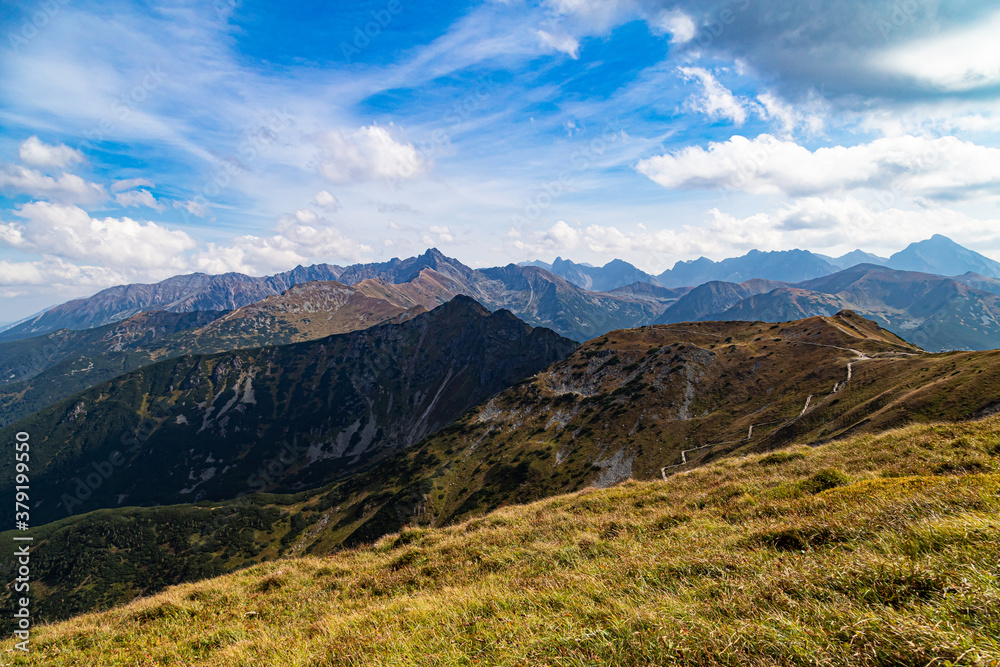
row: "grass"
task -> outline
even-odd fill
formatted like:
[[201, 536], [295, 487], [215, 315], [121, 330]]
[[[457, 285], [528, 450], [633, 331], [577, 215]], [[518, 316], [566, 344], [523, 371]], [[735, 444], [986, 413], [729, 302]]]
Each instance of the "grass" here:
[[2, 663], [21, 665], [532, 665], [1000, 665], [1000, 417], [954, 425], [924, 425], [771, 454], [729, 458], [660, 482], [635, 482], [513, 506], [446, 528], [411, 527], [369, 545], [330, 556], [280, 559], [214, 579], [179, 586], [120, 608], [34, 629], [31, 655], [20, 656], [8, 639]]

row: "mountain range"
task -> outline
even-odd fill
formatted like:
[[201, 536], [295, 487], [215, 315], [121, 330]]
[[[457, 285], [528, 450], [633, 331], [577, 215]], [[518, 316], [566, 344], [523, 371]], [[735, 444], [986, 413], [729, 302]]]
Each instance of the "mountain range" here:
[[[42, 412], [16, 427], [47, 435], [34, 445], [40, 466], [35, 483], [46, 498], [101, 477], [80, 510], [103, 506], [109, 509], [63, 519], [40, 530], [41, 553], [78, 554], [81, 544], [117, 545], [113, 550], [95, 552], [84, 569], [61, 557], [39, 562], [38, 577], [61, 601], [41, 604], [54, 615], [122, 602], [140, 590], [223, 572], [278, 555], [327, 554], [412, 526], [452, 525], [503, 506], [633, 479], [669, 479], [720, 458], [739, 463], [741, 456], [871, 434], [917, 422], [954, 421], [990, 414], [1000, 409], [1000, 352], [926, 353], [852, 312], [785, 323], [698, 322], [617, 331], [577, 347], [549, 332], [533, 331], [504, 312], [493, 315], [461, 296], [454, 303], [400, 324], [387, 324], [310, 343], [261, 350], [273, 367], [284, 363], [278, 381], [266, 376], [262, 356], [242, 354], [178, 360], [145, 369]], [[448, 373], [440, 370], [441, 348], [463, 342], [450, 336], [471, 322], [503, 324], [498, 331], [528, 333], [515, 345], [549, 350], [537, 356], [536, 370], [504, 374], [500, 393], [466, 398], [467, 380], [449, 392]], [[314, 381], [325, 361], [366, 349], [367, 359], [405, 359], [417, 365], [394, 376], [388, 366], [364, 382], [366, 364], [336, 365]], [[380, 440], [379, 430], [408, 434], [437, 396], [455, 402], [439, 415], [452, 423], [422, 431], [401, 448], [398, 436]], [[116, 464], [108, 445], [139, 426], [146, 405], [156, 422], [126, 463]], [[119, 501], [147, 504], [197, 499], [199, 490], [214, 501], [170, 507], [118, 508]], [[292, 495], [256, 494], [236, 501], [224, 498], [265, 488], [303, 491]], [[359, 451], [380, 460], [375, 466], [350, 462]], [[419, 341], [419, 347], [385, 349], [390, 340]], [[353, 393], [352, 387], [366, 382], [386, 389]], [[53, 512], [44, 506], [33, 509], [41, 518]], [[156, 405], [174, 406], [156, 414]]]
[[936, 351], [951, 349], [992, 349], [1000, 346], [1000, 298], [997, 294], [978, 290], [961, 281], [930, 274], [894, 270], [863, 264], [831, 275], [795, 284], [782, 284], [758, 280], [735, 283], [713, 282], [700, 286], [682, 297], [656, 321], [664, 323], [698, 320], [731, 320], [779, 322], [819, 315], [831, 315], [841, 310], [853, 310], [925, 349]]
[[[12, 438], [17, 431], [32, 432], [32, 485], [39, 497], [49, 499], [32, 510], [36, 520], [47, 521], [85, 510], [129, 504], [146, 505], [234, 497], [248, 492], [313, 488], [369, 465], [447, 425], [471, 407], [570, 353], [577, 345], [547, 329], [533, 329], [503, 309], [492, 314], [470, 298], [459, 296], [442, 306], [407, 320], [303, 343], [250, 349], [211, 355], [188, 355], [148, 365], [45, 408], [0, 432]], [[13, 461], [0, 464], [0, 477], [11, 480]]]
[[858, 249], [836, 258], [803, 250], [763, 252], [753, 249], [744, 256], [716, 261], [705, 258], [677, 262], [674, 267], [654, 277], [621, 260], [614, 260], [603, 267], [595, 267], [558, 258], [551, 264], [539, 261], [524, 263], [544, 268], [585, 289], [611, 290], [634, 282], [646, 282], [668, 287], [695, 286], [714, 281], [738, 283], [753, 279], [795, 283], [824, 276], [861, 264], [872, 264], [899, 270], [954, 276], [971, 272], [990, 278], [1000, 278], [1000, 263], [968, 249], [941, 235], [935, 235], [929, 239], [911, 244], [887, 259]]

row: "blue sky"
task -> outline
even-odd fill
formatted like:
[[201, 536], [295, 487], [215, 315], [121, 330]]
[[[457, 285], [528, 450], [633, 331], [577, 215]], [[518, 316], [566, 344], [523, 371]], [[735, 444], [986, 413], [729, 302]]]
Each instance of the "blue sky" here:
[[886, 255], [937, 232], [1000, 259], [1000, 50], [1000, 2], [977, 0], [846, 0], [831, 4], [795, 0], [572, 0], [457, 2], [264, 3], [241, 0], [161, 4], [46, 0], [4, 3], [0, 51], [0, 321], [16, 319], [51, 304], [125, 282], [148, 282], [191, 271], [267, 274], [318, 261], [342, 264], [416, 254], [431, 245], [475, 267], [562, 256], [598, 264], [619, 257], [657, 273], [683, 259], [798, 247], [835, 255], [859, 248]]

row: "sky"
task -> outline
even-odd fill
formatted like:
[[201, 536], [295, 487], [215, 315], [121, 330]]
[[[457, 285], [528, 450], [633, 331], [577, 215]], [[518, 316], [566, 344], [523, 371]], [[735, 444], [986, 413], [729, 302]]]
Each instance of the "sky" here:
[[476, 268], [558, 256], [599, 265], [618, 257], [656, 274], [680, 260], [799, 248], [836, 256], [858, 248], [885, 256], [937, 233], [1000, 260], [1000, 0], [541, 0], [316, 2], [274, 3], [240, 0], [171, 3], [3, 0], [0, 22], [0, 322], [22, 318], [48, 306], [116, 284], [154, 281], [189, 272], [267, 274], [315, 263], [347, 264], [415, 255], [431, 246]]

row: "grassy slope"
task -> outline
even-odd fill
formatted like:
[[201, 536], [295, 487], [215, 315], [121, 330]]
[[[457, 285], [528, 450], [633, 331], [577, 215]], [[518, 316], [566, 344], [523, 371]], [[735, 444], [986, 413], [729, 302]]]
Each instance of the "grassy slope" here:
[[278, 560], [215, 579], [181, 586], [114, 610], [36, 629], [31, 656], [6, 653], [12, 664], [67, 665], [448, 665], [847, 664], [858, 665], [997, 664], [1000, 650], [1000, 417], [962, 424], [913, 426], [879, 435], [862, 435], [825, 445], [722, 460], [666, 481], [637, 482], [510, 507], [443, 529], [410, 528], [367, 546], [328, 557]]

